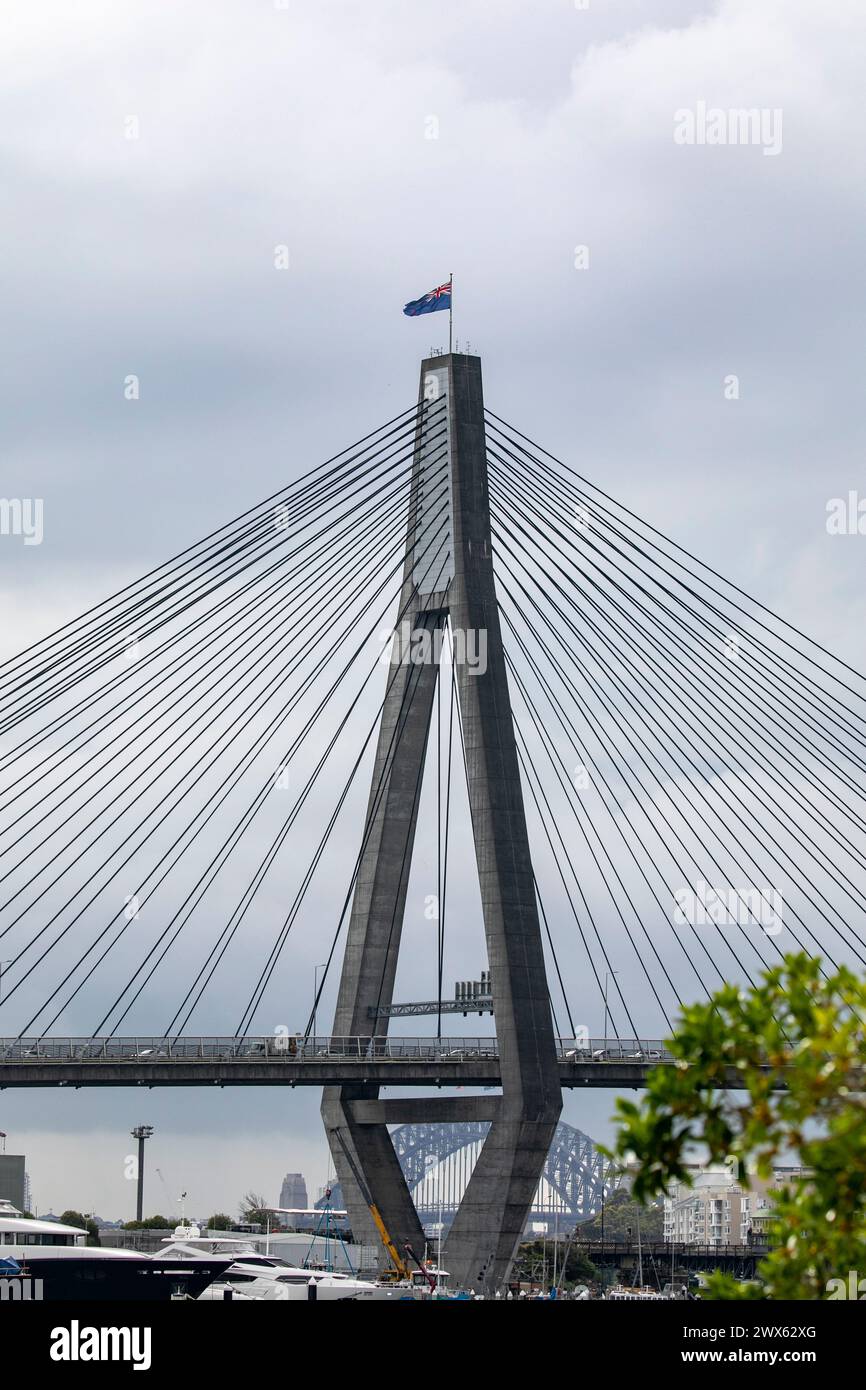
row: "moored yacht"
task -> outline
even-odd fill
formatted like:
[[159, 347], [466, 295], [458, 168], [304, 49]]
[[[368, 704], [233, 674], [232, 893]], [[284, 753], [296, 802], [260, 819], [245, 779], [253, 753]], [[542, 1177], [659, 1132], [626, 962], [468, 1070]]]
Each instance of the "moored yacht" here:
[[353, 1298], [376, 1288], [375, 1284], [356, 1279], [352, 1275], [328, 1271], [317, 1271], [293, 1266], [278, 1257], [260, 1253], [250, 1239], [203, 1235], [197, 1225], [180, 1225], [166, 1241], [162, 1255], [193, 1260], [206, 1260], [215, 1256], [229, 1257], [230, 1263], [220, 1279], [203, 1292], [202, 1297], [209, 1300], [236, 1298], [240, 1300], [292, 1301], [308, 1299], [311, 1280], [315, 1282], [317, 1299], [324, 1301]]
[[107, 1247], [87, 1246], [87, 1230], [55, 1222], [26, 1217], [6, 1199], [0, 1199], [0, 1299], [65, 1300], [168, 1300], [174, 1297], [197, 1297], [232, 1263], [226, 1256], [212, 1255], [200, 1261], [160, 1252], [156, 1257], [144, 1253]]
[[196, 1225], [180, 1225], [166, 1242], [162, 1255], [190, 1259], [231, 1256], [232, 1262], [221, 1278], [210, 1285], [200, 1296], [201, 1300], [310, 1301], [329, 1301], [352, 1300], [363, 1301], [412, 1300], [429, 1295], [429, 1289], [413, 1279], [404, 1283], [382, 1283], [361, 1279], [351, 1273], [312, 1267], [294, 1266], [276, 1256], [258, 1251], [250, 1239], [202, 1234]]

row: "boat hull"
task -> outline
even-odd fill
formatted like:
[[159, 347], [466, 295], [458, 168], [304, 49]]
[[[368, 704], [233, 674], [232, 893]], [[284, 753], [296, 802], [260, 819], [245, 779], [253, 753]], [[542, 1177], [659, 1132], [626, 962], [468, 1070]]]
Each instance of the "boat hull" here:
[[146, 1255], [114, 1261], [100, 1257], [71, 1260], [47, 1254], [34, 1259], [28, 1254], [26, 1260], [18, 1258], [23, 1267], [20, 1276], [0, 1278], [0, 1301], [114, 1301], [118, 1302], [169, 1301], [174, 1297], [198, 1298], [211, 1283], [225, 1272], [226, 1261], [191, 1261], [185, 1264], [175, 1261], [160, 1262]]

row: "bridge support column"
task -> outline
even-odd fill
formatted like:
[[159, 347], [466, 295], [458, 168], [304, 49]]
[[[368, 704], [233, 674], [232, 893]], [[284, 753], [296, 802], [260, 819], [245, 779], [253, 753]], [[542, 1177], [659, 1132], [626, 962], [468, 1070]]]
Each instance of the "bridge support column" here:
[[[425, 757], [437, 667], [423, 664], [388, 668], [389, 689], [383, 710], [364, 834], [364, 842], [354, 894], [333, 1031], [336, 1036], [368, 1037], [377, 1031], [369, 1010], [391, 1004], [417, 818], [421, 775]], [[350, 1113], [353, 1100], [378, 1097], [378, 1087], [328, 1087], [323, 1095], [322, 1115], [354, 1235], [366, 1243], [377, 1244], [379, 1237], [368, 1210], [368, 1202], [352, 1171], [357, 1168], [399, 1251], [407, 1241], [420, 1254], [423, 1250], [423, 1233], [385, 1125], [359, 1127]], [[416, 609], [410, 615], [412, 630], [433, 620]]]
[[[455, 644], [457, 685], [466, 750], [468, 789], [500, 1056], [502, 1096], [446, 1244], [445, 1260], [456, 1282], [490, 1293], [506, 1281], [561, 1112], [561, 1091], [493, 573], [480, 359], [451, 353], [422, 363], [421, 398], [444, 403], [446, 411], [449, 512], [444, 572], [429, 562], [436, 549], [435, 515], [425, 506], [410, 533], [402, 605], [411, 608], [413, 624], [441, 625], [449, 615]], [[438, 660], [422, 666], [406, 665], [385, 699], [362, 857], [353, 903], [334, 1029], [335, 1034], [371, 1033], [370, 1010], [391, 1004]], [[417, 1250], [424, 1239], [384, 1123], [358, 1123], [351, 1103], [376, 1098], [377, 1089], [328, 1088], [322, 1111], [354, 1229], [370, 1239], [373, 1229], [351, 1168], [356, 1167], [398, 1247], [406, 1239]], [[417, 449], [415, 498], [430, 458], [423, 440]]]
[[448, 1267], [461, 1282], [490, 1292], [506, 1281], [554, 1135], [562, 1104], [548, 991], [493, 572], [480, 360], [458, 357], [452, 372], [452, 471], [455, 572], [448, 610], [455, 633], [486, 633], [486, 670], [463, 663], [456, 669], [466, 751], [468, 788], [501, 1063], [502, 1101], [474, 1169], [445, 1247]]

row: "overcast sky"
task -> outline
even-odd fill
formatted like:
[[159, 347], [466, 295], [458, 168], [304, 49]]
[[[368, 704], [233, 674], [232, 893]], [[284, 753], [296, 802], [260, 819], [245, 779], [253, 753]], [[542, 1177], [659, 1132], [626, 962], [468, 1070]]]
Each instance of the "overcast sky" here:
[[[588, 0], [442, 0], [433, 8], [392, 0], [190, 0], [6, 1], [0, 19], [0, 94], [3, 497], [44, 498], [44, 540], [38, 547], [0, 536], [0, 656], [12, 654], [412, 403], [420, 358], [448, 334], [444, 317], [405, 319], [401, 306], [454, 273], [456, 336], [482, 357], [487, 404], [854, 665], [866, 666], [865, 537], [827, 535], [826, 502], [865, 488], [862, 372], [864, 173], [862, 100], [866, 17], [858, 0]], [[133, 1123], [156, 1124], [148, 1207], [165, 1206], [185, 1187], [193, 1210], [233, 1209], [248, 1186], [276, 1201], [284, 1171], [303, 1169], [313, 1196], [328, 1167], [315, 1093], [3, 1093], [0, 1118], [10, 1152], [26, 1152], [39, 1209], [76, 1205], [112, 1217], [132, 1214], [133, 1193], [121, 1170]], [[674, 113], [700, 105], [778, 112], [775, 146], [677, 144]], [[611, 1095], [567, 1097], [564, 1117], [601, 1140], [608, 1135]], [[311, 941], [287, 996], [295, 1020], [309, 1001], [317, 944]], [[277, 245], [289, 246], [289, 270], [274, 269]], [[123, 397], [130, 373], [141, 381], [138, 401]], [[739, 378], [739, 399], [725, 396], [729, 376]], [[588, 267], [576, 268], [576, 247], [588, 247]]]

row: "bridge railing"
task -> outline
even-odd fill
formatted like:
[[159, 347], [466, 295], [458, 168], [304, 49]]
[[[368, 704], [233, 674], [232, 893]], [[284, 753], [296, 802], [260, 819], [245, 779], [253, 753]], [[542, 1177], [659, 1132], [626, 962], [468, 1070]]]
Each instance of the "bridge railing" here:
[[462, 1060], [481, 1057], [498, 1057], [496, 1038], [457, 1038], [321, 1037], [307, 1037], [280, 1034], [262, 1037], [174, 1037], [38, 1038], [0, 1039], [0, 1061], [81, 1061], [126, 1060], [134, 1062], [156, 1062], [168, 1059], [190, 1061], [253, 1061], [263, 1059], [280, 1061], [355, 1060]]
[[[0, 1062], [128, 1061], [142, 1064], [167, 1060], [245, 1062], [260, 1060], [317, 1062], [333, 1059], [362, 1062], [372, 1060], [458, 1062], [499, 1057], [496, 1037], [417, 1038], [381, 1036], [345, 1036], [304, 1037], [300, 1035], [279, 1034], [259, 1037], [223, 1037], [215, 1036], [66, 1038], [54, 1037], [0, 1039]], [[660, 1039], [558, 1039], [557, 1054], [561, 1061], [579, 1063], [636, 1062], [644, 1063], [667, 1062], [674, 1060]]]
[[568, 1061], [671, 1062], [675, 1060], [663, 1040], [659, 1039], [558, 1039], [558, 1053], [561, 1059]]

